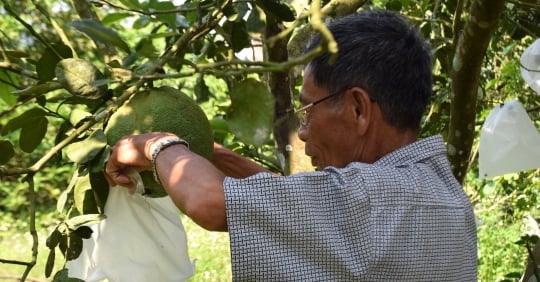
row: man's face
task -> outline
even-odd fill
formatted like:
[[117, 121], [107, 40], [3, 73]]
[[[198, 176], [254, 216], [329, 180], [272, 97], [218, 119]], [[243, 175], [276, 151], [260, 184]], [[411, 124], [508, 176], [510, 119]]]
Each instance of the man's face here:
[[[361, 136], [358, 136], [355, 126], [354, 117], [354, 111], [351, 107], [347, 105], [348, 93], [345, 92], [336, 97], [328, 99], [309, 108], [306, 113], [306, 120], [304, 124], [300, 126], [298, 133], [300, 139], [305, 142], [305, 151], [306, 155], [310, 156], [312, 164], [318, 170], [331, 166], [341, 168], [356, 160], [358, 155], [357, 149], [361, 147]], [[300, 101], [303, 106], [316, 101], [329, 95], [328, 91], [315, 85], [311, 74], [308, 67], [305, 71], [304, 80], [300, 94]], [[334, 99], [344, 99], [336, 104]]]

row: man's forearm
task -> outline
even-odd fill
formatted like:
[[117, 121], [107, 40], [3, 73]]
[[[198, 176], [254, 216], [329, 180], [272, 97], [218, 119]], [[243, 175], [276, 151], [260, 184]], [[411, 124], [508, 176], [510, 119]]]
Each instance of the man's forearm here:
[[199, 225], [204, 228], [213, 231], [227, 231], [224, 190], [223, 189], [223, 182], [225, 175], [207, 160], [200, 156], [190, 151], [184, 145], [175, 145], [168, 148], [158, 155], [156, 162], [156, 167], [160, 180], [177, 207]]
[[263, 172], [268, 172], [268, 170], [256, 163], [226, 148], [216, 143], [214, 146], [214, 154], [213, 158], [212, 163], [227, 176], [235, 178], [245, 178], [258, 173]]

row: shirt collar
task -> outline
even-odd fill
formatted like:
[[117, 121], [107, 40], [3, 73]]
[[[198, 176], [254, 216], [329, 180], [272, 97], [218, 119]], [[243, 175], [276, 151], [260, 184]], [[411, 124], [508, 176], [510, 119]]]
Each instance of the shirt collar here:
[[446, 155], [446, 149], [442, 135], [439, 134], [418, 140], [415, 142], [400, 148], [384, 156], [375, 162], [374, 165], [378, 165], [387, 166], [392, 165], [392, 166], [404, 164], [410, 164], [420, 162], [423, 160], [439, 155]]

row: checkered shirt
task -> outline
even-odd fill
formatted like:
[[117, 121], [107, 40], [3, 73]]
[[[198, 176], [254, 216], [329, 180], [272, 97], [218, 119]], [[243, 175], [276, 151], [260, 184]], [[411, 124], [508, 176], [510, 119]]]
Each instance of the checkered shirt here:
[[477, 281], [477, 242], [475, 220], [471, 203], [462, 188], [452, 175], [442, 137], [438, 135], [421, 140], [388, 154], [373, 164], [353, 163], [344, 168], [328, 167], [321, 171], [296, 174], [285, 177], [262, 173], [243, 179], [226, 178], [224, 182], [231, 249], [233, 281]]

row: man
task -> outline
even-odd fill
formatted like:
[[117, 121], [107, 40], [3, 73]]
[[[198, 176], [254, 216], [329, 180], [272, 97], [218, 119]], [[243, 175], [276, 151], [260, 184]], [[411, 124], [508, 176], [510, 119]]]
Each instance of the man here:
[[[431, 96], [431, 58], [429, 46], [406, 21], [394, 13], [383, 11], [369, 11], [346, 17], [327, 26], [338, 44], [339, 54], [334, 64], [328, 64], [328, 54], [315, 59], [306, 66], [300, 98], [303, 107], [299, 110], [301, 126], [298, 133], [317, 171], [285, 176], [271, 174], [252, 162], [216, 144], [213, 164], [193, 153], [178, 137], [168, 133], [153, 133], [126, 137], [114, 146], [106, 170], [112, 184], [133, 186], [122, 168], [127, 166], [142, 170], [151, 170], [153, 161], [155, 172], [180, 210], [206, 229], [229, 231], [234, 281], [476, 281], [476, 228], [472, 207], [462, 188], [452, 175], [441, 135], [417, 140], [421, 119]], [[308, 46], [308, 50], [315, 48], [321, 39], [316, 36]]]

